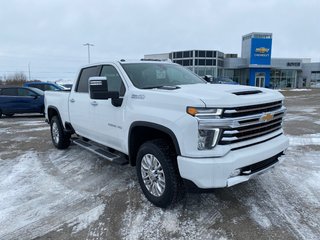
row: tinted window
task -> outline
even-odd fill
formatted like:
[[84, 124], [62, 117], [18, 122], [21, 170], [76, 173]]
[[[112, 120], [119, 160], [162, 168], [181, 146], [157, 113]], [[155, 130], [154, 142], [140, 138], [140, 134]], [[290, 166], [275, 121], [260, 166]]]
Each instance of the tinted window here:
[[31, 84], [28, 86], [32, 87], [40, 89], [40, 90], [44, 90], [44, 85], [38, 84]]
[[97, 66], [93, 66], [95, 67], [90, 67], [82, 69], [78, 82], [76, 90], [78, 92], [82, 92], [87, 93], [88, 91], [88, 80], [90, 77], [97, 76]]
[[30, 89], [32, 89], [31, 93], [32, 91], [36, 93], [33, 94], [37, 94], [41, 96], [44, 95], [44, 92], [41, 90], [37, 88], [30, 87]]
[[2, 89], [1, 94], [2, 95], [11, 96], [15, 96], [19, 95], [17, 93], [17, 88], [4, 88], [6, 89]]
[[47, 91], [45, 90], [54, 91], [61, 90], [57, 87], [49, 84], [45, 84], [44, 87], [45, 87], [44, 90]]
[[211, 66], [213, 63], [212, 59], [206, 59], [206, 64], [207, 66]]
[[206, 57], [211, 57], [209, 58], [213, 57], [213, 52], [211, 51], [207, 51], [206, 53]]
[[205, 51], [199, 51], [199, 57], [205, 57]]
[[107, 77], [108, 87], [108, 91], [114, 91], [119, 92], [120, 96], [123, 96], [125, 92], [125, 88], [121, 78], [118, 72], [113, 66], [107, 65], [102, 67], [101, 76], [105, 76]]
[[190, 57], [189, 51], [184, 51], [183, 53], [183, 57], [186, 58]]
[[19, 88], [18, 91], [18, 96], [32, 96], [37, 95], [35, 93], [27, 89], [21, 88]]
[[187, 66], [192, 65], [192, 63], [191, 65], [189, 60], [183, 60], [183, 66]]

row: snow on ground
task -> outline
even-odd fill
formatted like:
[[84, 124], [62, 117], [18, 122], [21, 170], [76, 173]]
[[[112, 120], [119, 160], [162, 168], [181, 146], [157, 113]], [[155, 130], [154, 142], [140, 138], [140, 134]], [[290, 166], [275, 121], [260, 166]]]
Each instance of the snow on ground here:
[[[315, 133], [317, 134], [310, 134], [298, 136], [287, 136], [289, 137], [290, 145], [293, 146], [313, 145], [320, 145], [320, 133]], [[320, 160], [320, 156], [319, 154], [319, 158]]]
[[278, 91], [284, 91], [299, 92], [308, 91], [312, 91], [312, 89], [278, 89]]
[[[57, 228], [68, 221], [78, 215], [80, 216], [86, 211], [94, 209], [102, 205], [101, 201], [91, 196], [87, 193], [73, 190], [47, 172], [39, 155], [36, 152], [30, 151], [14, 159], [9, 159], [1, 162], [0, 171], [0, 207], [0, 239], [33, 238], [44, 234]], [[87, 224], [90, 224], [90, 220], [95, 221], [101, 211], [93, 211], [94, 217], [86, 216]], [[82, 206], [70, 211], [72, 207], [77, 205]], [[79, 217], [81, 223], [85, 217]], [[80, 226], [84, 226], [83, 222]]]

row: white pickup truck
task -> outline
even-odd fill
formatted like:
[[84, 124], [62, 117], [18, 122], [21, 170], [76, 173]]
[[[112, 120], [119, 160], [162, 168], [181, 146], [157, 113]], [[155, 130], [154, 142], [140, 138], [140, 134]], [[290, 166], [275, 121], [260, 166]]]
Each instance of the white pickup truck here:
[[282, 124], [285, 111], [283, 104], [284, 97], [279, 92], [268, 89], [238, 85], [210, 84], [182, 66], [168, 62], [152, 61], [138, 61], [130, 62], [123, 60], [89, 65], [82, 68], [70, 92], [45, 92], [45, 109], [46, 119], [50, 124], [53, 144], [59, 149], [67, 148], [72, 142], [97, 154], [113, 162], [122, 164], [127, 163], [136, 167], [137, 175], [142, 190], [149, 201], [160, 207], [167, 207], [181, 197], [186, 186], [201, 189], [228, 187], [248, 180], [252, 177], [269, 169], [279, 162], [279, 158], [288, 146], [288, 140], [283, 133]]

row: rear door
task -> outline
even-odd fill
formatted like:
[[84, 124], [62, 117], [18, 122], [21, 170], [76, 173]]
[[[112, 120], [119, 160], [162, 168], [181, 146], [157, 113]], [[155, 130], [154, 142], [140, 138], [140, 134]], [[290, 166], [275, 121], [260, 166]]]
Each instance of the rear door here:
[[25, 88], [18, 88], [19, 103], [20, 107], [19, 111], [22, 113], [29, 113], [40, 112], [40, 110], [43, 104], [43, 100], [41, 96], [30, 90]]
[[91, 106], [91, 102], [89, 97], [88, 82], [88, 78], [99, 75], [99, 66], [93, 66], [91, 67], [83, 68], [80, 73], [75, 87], [73, 92], [71, 91], [69, 99], [69, 108], [70, 120], [72, 125], [76, 132], [82, 136], [93, 139], [94, 135], [92, 130], [94, 123], [93, 123], [95, 116], [90, 115]]

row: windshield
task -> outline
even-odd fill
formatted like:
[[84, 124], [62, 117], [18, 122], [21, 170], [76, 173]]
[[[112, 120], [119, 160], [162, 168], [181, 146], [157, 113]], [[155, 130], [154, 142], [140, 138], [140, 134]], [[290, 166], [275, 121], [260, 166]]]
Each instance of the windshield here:
[[181, 66], [175, 64], [143, 63], [130, 63], [126, 64], [122, 64], [122, 66], [132, 82], [135, 87], [142, 89], [155, 88], [165, 86], [170, 86], [181, 85], [202, 83], [205, 84], [206, 82], [202, 79], [190, 71]]

